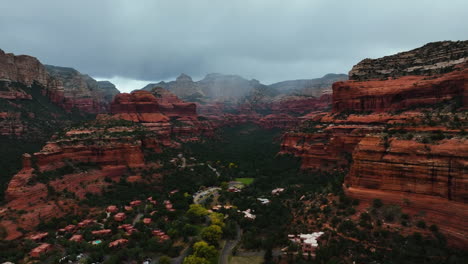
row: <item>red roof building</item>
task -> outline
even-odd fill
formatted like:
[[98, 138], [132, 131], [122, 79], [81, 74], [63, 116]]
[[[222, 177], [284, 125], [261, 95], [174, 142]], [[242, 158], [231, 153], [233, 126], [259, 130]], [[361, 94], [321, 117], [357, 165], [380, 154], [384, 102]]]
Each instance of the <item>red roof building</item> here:
[[74, 232], [76, 228], [76, 226], [74, 225], [69, 225], [67, 226], [63, 229], [67, 232]]
[[118, 210], [117, 206], [113, 205], [111, 205], [107, 207], [106, 211], [110, 213], [114, 213], [118, 212]]
[[133, 209], [133, 207], [129, 206], [124, 206], [124, 210], [127, 211], [132, 211]]
[[130, 201], [130, 206], [135, 207], [141, 205], [142, 201], [140, 200], [136, 200], [131, 202]]
[[116, 247], [125, 245], [129, 242], [128, 241], [127, 239], [119, 239], [114, 241], [110, 243], [109, 242], [109, 247]]
[[120, 221], [118, 222], [123, 221], [127, 218], [126, 217], [125, 213], [118, 213], [114, 216], [114, 220], [116, 221]]
[[78, 227], [80, 227], [80, 228], [88, 226], [95, 223], [96, 221], [92, 219], [86, 219], [82, 221], [83, 222], [78, 223]]
[[29, 255], [34, 258], [38, 258], [42, 255], [48, 252], [52, 249], [52, 245], [47, 243], [44, 243], [33, 249], [32, 250]]
[[46, 232], [42, 233], [40, 233], [33, 235], [29, 236], [28, 239], [38, 242], [36, 241], [40, 241], [44, 238], [48, 236], [48, 233]]
[[152, 219], [150, 218], [144, 218], [143, 221], [144, 224], [150, 224], [152, 221]]
[[97, 230], [90, 232], [94, 235], [98, 236], [103, 235], [107, 235], [112, 233], [112, 230], [110, 229], [105, 229], [101, 230]]
[[157, 202], [155, 199], [154, 201], [152, 197], [148, 197], [147, 200], [151, 203], [155, 205], [157, 204]]
[[77, 235], [73, 235], [69, 240], [70, 241], [78, 242], [82, 242], [83, 240], [83, 236], [81, 235], [75, 234]]

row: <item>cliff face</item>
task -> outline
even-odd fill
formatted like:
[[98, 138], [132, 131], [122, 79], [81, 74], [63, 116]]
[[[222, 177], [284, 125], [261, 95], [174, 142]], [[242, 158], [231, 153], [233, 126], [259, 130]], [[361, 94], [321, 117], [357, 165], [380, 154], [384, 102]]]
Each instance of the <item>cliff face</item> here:
[[120, 92], [109, 82], [100, 84], [95, 80], [87, 75], [82, 74], [72, 68], [54, 66], [50, 65], [45, 65], [46, 69], [50, 76], [61, 82], [63, 89], [63, 98], [60, 104], [68, 111], [75, 108], [88, 113], [96, 113], [107, 112], [109, 104], [113, 97]]
[[184, 141], [198, 140], [200, 136], [209, 136], [213, 134], [213, 125], [208, 120], [200, 120], [197, 115], [196, 104], [192, 103], [186, 103], [170, 92], [160, 88], [156, 88], [153, 92], [143, 91], [135, 91], [129, 94], [124, 93], [117, 95], [111, 105], [111, 110], [112, 118], [122, 119], [135, 122], [141, 123], [151, 130], [166, 138], [166, 142], [171, 142], [170, 137], [175, 136]]
[[405, 76], [400, 78], [387, 80], [356, 81], [338, 82], [333, 85], [333, 109], [335, 112], [348, 111], [391, 111], [420, 106], [427, 106], [453, 99], [459, 99], [462, 103], [466, 103], [467, 99], [466, 97], [468, 89], [468, 64], [458, 64], [453, 71], [449, 73], [429, 77], [425, 76]]
[[387, 56], [377, 59], [365, 59], [353, 67], [349, 73], [349, 80], [364, 80], [377, 79], [396, 78], [409, 75], [433, 75], [440, 74], [452, 71], [455, 65], [468, 61], [468, 41], [458, 41], [456, 42], [448, 41], [437, 42], [429, 43], [419, 48], [409, 51]]
[[468, 230], [463, 223], [468, 216], [468, 195], [467, 191], [468, 173], [468, 139], [465, 132], [468, 128], [468, 114], [466, 110], [466, 104], [468, 68], [466, 48], [468, 42], [452, 42], [432, 43], [415, 50], [375, 60], [365, 60], [354, 67], [350, 74], [350, 81], [338, 82], [333, 85], [333, 113], [314, 113], [301, 117], [301, 124], [283, 136], [281, 153], [291, 153], [302, 158], [302, 169], [332, 170], [350, 168], [349, 173], [345, 178], [345, 192], [351, 197], [360, 199], [364, 205], [369, 205], [373, 199], [380, 198], [385, 203], [397, 204], [412, 213], [417, 214], [424, 210], [426, 214], [426, 223], [437, 224], [448, 237], [449, 244], [465, 248], [468, 240]]
[[331, 88], [333, 83], [340, 81], [344, 81], [348, 80], [348, 76], [345, 74], [327, 74], [320, 78], [312, 79], [294, 80], [279, 82], [268, 86], [282, 93], [295, 95], [306, 96], [320, 97], [325, 94], [331, 94], [332, 92]]
[[[75, 108], [84, 113], [98, 113], [107, 111], [112, 96], [119, 92], [113, 87], [100, 85], [93, 79], [87, 75], [84, 75], [71, 68], [60, 67], [41, 64], [36, 58], [30, 56], [22, 55], [17, 56], [0, 50], [0, 80], [4, 83], [19, 83], [31, 88], [34, 85], [42, 88], [41, 92], [50, 99], [50, 101], [68, 111]], [[0, 98], [21, 99], [24, 91], [10, 88], [2, 88]]]
[[[77, 202], [85, 197], [85, 193], [100, 193], [102, 189], [114, 181], [118, 181], [123, 174], [138, 170], [153, 165], [145, 159], [145, 150], [151, 150], [151, 152], [161, 152], [162, 144], [157, 136], [140, 126], [115, 121], [105, 122], [100, 121], [88, 124], [84, 127], [73, 128], [49, 142], [40, 151], [31, 155], [27, 154], [23, 155], [23, 168], [11, 180], [5, 193], [7, 203], [4, 209], [1, 224], [8, 227], [8, 239], [14, 239], [22, 234], [16, 231], [17, 226], [28, 230], [37, 225], [40, 221], [62, 216], [68, 213], [79, 213]], [[17, 215], [20, 210], [26, 210], [25, 214]], [[13, 218], [18, 219], [13, 223], [9, 220]]]
[[404, 140], [396, 138], [385, 139], [378, 136], [369, 136], [361, 140], [354, 151], [353, 162], [349, 174], [345, 180], [346, 187], [345, 191], [352, 197], [358, 198], [365, 202], [370, 203], [373, 199], [380, 198], [385, 202], [398, 204], [410, 210], [415, 214], [424, 211], [429, 222], [439, 225], [442, 231], [450, 237], [450, 244], [465, 248], [468, 237], [468, 228], [464, 223], [468, 217], [468, 140], [464, 138], [454, 138], [442, 140], [436, 144], [426, 144], [410, 140]]

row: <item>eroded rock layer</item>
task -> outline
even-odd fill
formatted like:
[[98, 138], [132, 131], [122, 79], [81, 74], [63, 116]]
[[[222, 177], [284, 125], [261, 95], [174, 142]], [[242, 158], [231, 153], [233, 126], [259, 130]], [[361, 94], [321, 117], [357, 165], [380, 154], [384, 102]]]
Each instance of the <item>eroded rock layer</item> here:
[[[150, 149], [151, 153], [160, 153], [164, 145], [157, 135], [148, 131], [143, 127], [117, 121], [104, 122], [100, 121], [86, 126], [70, 129], [63, 134], [48, 142], [41, 151], [31, 155], [23, 154], [23, 168], [11, 180], [5, 193], [6, 204], [1, 211], [2, 216], [1, 225], [7, 227], [8, 239], [13, 239], [23, 235], [15, 229], [19, 227], [29, 231], [42, 221], [49, 220], [53, 217], [59, 217], [71, 213], [79, 213], [80, 209], [77, 205], [78, 201], [85, 198], [86, 193], [99, 193], [107, 186], [118, 180], [126, 173], [158, 165], [152, 163], [145, 158], [145, 152]], [[11, 219], [17, 219], [13, 223]]]
[[467, 41], [432, 43], [415, 50], [375, 60], [365, 60], [354, 67], [350, 74], [350, 81], [338, 82], [333, 85], [333, 113], [316, 112], [303, 116], [299, 126], [284, 135], [281, 149], [281, 153], [291, 153], [302, 158], [302, 169], [332, 170], [350, 168], [345, 180], [345, 191], [351, 197], [360, 199], [367, 207], [376, 197], [388, 204], [397, 204], [415, 214], [424, 212], [428, 223], [437, 224], [448, 237], [449, 244], [465, 248], [468, 243], [468, 230], [465, 224], [468, 214], [468, 139], [465, 132], [468, 128], [467, 95], [468, 86]]

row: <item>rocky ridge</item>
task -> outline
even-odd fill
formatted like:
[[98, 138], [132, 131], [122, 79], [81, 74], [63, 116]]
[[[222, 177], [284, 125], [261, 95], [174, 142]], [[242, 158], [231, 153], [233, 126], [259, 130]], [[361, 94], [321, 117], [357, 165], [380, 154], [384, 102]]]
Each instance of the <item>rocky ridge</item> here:
[[[291, 153], [302, 158], [302, 169], [334, 170], [351, 169], [345, 179], [344, 191], [351, 197], [360, 199], [363, 205], [368, 205], [376, 198], [380, 198], [386, 203], [393, 203], [414, 214], [425, 211], [427, 222], [437, 224], [449, 238], [449, 244], [464, 248], [468, 239], [468, 231], [462, 224], [468, 215], [466, 184], [468, 180], [468, 160], [466, 131], [468, 127], [468, 113], [466, 112], [467, 64], [461, 61], [447, 71], [424, 71], [425, 76], [404, 74], [394, 78], [375, 80], [375, 73], [362, 74], [359, 81], [354, 80], [334, 83], [333, 88], [333, 113], [317, 112], [301, 117], [301, 123], [294, 131], [284, 134], [281, 153]], [[449, 50], [432, 53], [433, 45], [427, 45], [417, 50], [422, 54], [451, 54], [453, 46], [449, 43], [440, 46]], [[380, 68], [385, 69], [386, 58], [376, 60], [381, 63]], [[434, 59], [427, 57], [428, 61], [440, 61], [441, 55]], [[387, 68], [393, 69], [392, 59]], [[351, 80], [356, 78], [350, 73]]]

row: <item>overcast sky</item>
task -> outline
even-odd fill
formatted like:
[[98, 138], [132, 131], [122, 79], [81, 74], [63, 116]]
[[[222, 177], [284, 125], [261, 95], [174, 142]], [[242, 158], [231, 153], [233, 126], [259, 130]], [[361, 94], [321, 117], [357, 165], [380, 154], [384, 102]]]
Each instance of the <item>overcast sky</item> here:
[[0, 48], [7, 52], [32, 55], [39, 58], [45, 64], [73, 67], [98, 79], [111, 79], [120, 90], [127, 91], [140, 88], [150, 81], [171, 80], [183, 72], [198, 80], [208, 73], [215, 72], [241, 75], [246, 78], [255, 78], [266, 84], [283, 80], [320, 77], [327, 73], [347, 73], [354, 64], [367, 57], [375, 58], [418, 47], [428, 42], [443, 40], [468, 40], [467, 0], [352, 0], [135, 0], [83, 0], [75, 1], [53, 0], [2, 0], [0, 20]]

